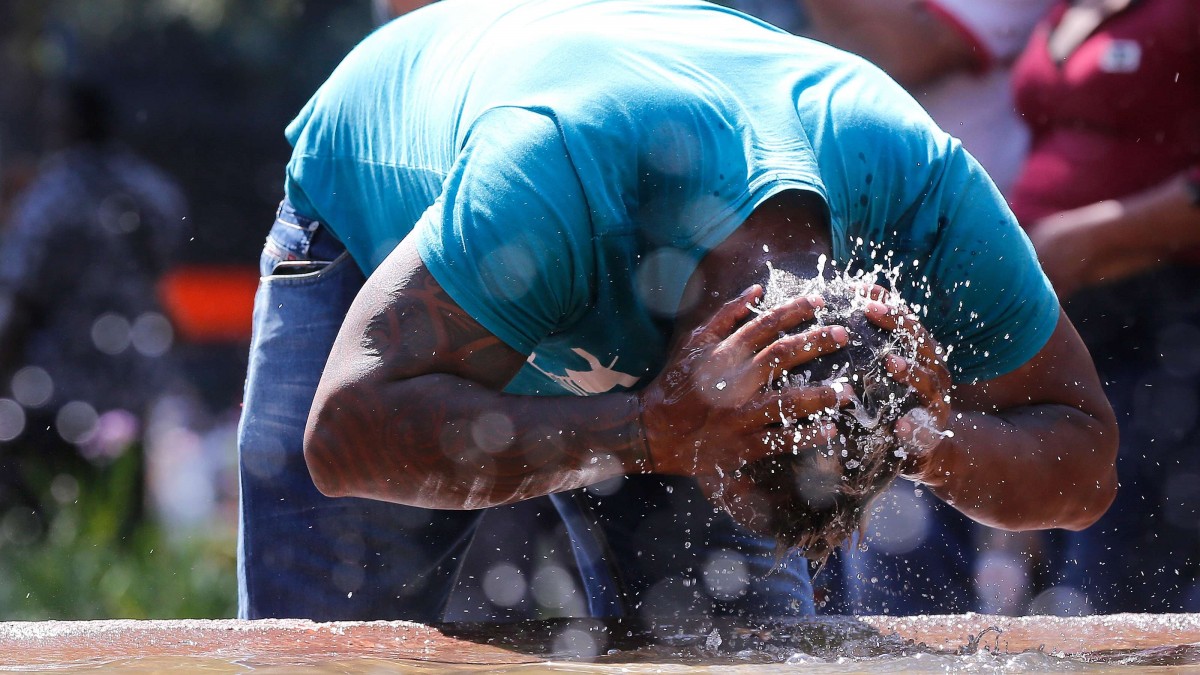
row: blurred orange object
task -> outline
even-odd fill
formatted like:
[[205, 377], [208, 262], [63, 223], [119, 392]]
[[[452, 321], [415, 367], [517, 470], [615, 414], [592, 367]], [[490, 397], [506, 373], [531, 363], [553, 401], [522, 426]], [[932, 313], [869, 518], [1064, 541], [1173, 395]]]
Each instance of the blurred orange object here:
[[181, 266], [170, 272], [160, 281], [159, 294], [166, 311], [181, 339], [193, 342], [223, 342], [248, 340], [251, 332], [253, 303], [259, 277], [257, 269], [252, 266], [218, 265], [197, 265]]

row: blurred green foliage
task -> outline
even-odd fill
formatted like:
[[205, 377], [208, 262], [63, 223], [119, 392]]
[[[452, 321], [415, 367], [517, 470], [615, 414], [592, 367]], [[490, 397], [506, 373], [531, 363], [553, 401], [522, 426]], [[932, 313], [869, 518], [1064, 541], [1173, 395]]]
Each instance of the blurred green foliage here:
[[[0, 0], [0, 228], [5, 204], [26, 184], [49, 147], [42, 102], [55, 84], [78, 79], [104, 87], [116, 101], [119, 135], [128, 145], [172, 174], [182, 185], [190, 203], [189, 223], [194, 230], [184, 253], [185, 262], [235, 264], [253, 268], [282, 192], [283, 168], [291, 152], [282, 134], [285, 126], [348, 50], [373, 27], [369, 0]], [[199, 530], [169, 531], [142, 515], [141, 465], [118, 461], [93, 475], [83, 471], [74, 485], [58, 481], [58, 469], [0, 455], [0, 471], [18, 460], [31, 472], [28, 483], [40, 487], [41, 512], [0, 504], [0, 620], [230, 617], [236, 612], [235, 533], [229, 514]], [[190, 375], [214, 415], [235, 407], [241, 398], [246, 344], [184, 345]]]
[[232, 617], [236, 613], [235, 530], [231, 525], [184, 533], [165, 531], [160, 524], [142, 517], [140, 453], [129, 452], [110, 465], [100, 468], [80, 483], [61, 475], [46, 485], [47, 505], [42, 515], [21, 507], [10, 508], [0, 521], [0, 620], [76, 620], [110, 618], [152, 619]]

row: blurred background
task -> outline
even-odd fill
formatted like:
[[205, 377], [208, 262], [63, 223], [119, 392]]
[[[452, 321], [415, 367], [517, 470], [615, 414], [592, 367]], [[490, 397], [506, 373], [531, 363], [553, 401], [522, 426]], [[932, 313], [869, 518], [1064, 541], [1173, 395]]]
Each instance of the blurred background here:
[[[3, 0], [0, 9], [0, 233], [8, 235], [12, 272], [2, 285], [13, 302], [31, 297], [21, 276], [36, 277], [46, 295], [51, 266], [72, 277], [74, 255], [103, 256], [99, 243], [44, 241], [11, 230], [45, 231], [63, 197], [53, 197], [53, 183], [75, 167], [62, 159], [64, 121], [53, 113], [81, 86], [105, 98], [112, 123], [108, 133], [139, 163], [133, 173], [157, 166], [159, 194], [167, 193], [180, 227], [152, 277], [158, 307], [128, 318], [99, 306], [108, 298], [91, 299], [90, 338], [99, 351], [170, 361], [168, 385], [159, 387], [129, 415], [105, 415], [102, 406], [81, 400], [52, 403], [68, 385], [46, 364], [0, 370], [0, 426], [5, 478], [0, 495], [0, 615], [1, 619], [222, 617], [235, 613], [236, 426], [247, 352], [257, 258], [281, 194], [282, 170], [290, 151], [281, 131], [344, 54], [374, 26], [371, 3], [330, 0]], [[63, 329], [51, 316], [65, 303], [50, 297], [26, 310], [36, 327], [6, 338], [18, 353], [31, 331]], [[53, 457], [34, 435], [53, 431], [79, 448], [97, 448], [80, 463]], [[145, 377], [116, 374], [113, 387], [127, 391], [147, 387]], [[115, 222], [153, 225], [148, 211], [125, 211]], [[111, 276], [132, 278], [135, 271], [110, 269]], [[24, 269], [45, 257], [42, 271]], [[55, 292], [84, 296], [64, 285]]]

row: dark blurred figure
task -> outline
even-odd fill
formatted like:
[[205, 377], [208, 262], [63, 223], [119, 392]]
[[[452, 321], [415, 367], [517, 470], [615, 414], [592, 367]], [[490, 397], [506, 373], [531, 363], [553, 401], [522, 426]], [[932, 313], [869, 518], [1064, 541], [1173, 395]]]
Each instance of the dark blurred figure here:
[[1016, 103], [1033, 133], [1031, 151], [1010, 197], [1014, 211], [1028, 231], [1047, 272], [1094, 357], [1120, 424], [1119, 489], [1116, 503], [1099, 522], [1083, 532], [1065, 534], [1063, 582], [1034, 608], [1057, 613], [1200, 612], [1200, 292], [1200, 60], [1200, 4], [1192, 0], [1060, 0], [1037, 30], [1015, 69]]
[[102, 89], [76, 82], [51, 92], [44, 112], [49, 146], [54, 149], [30, 184], [16, 199], [0, 238], [0, 387], [12, 397], [0, 399], [1, 507], [17, 504], [40, 513], [52, 502], [82, 496], [106, 467], [121, 462], [137, 468], [122, 472], [129, 491], [127, 520], [139, 519], [143, 503], [140, 458], [139, 440], [142, 423], [151, 403], [177, 380], [171, 353], [173, 331], [159, 304], [156, 287], [163, 272], [175, 261], [184, 239], [185, 200], [172, 179], [114, 139], [114, 110]]

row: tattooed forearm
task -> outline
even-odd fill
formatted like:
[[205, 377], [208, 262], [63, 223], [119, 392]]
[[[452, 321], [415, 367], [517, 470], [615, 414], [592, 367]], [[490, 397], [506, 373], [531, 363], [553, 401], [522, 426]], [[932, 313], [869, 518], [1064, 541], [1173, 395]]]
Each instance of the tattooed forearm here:
[[328, 493], [360, 496], [434, 508], [479, 508], [583, 486], [640, 469], [630, 448], [638, 439], [636, 401], [633, 396], [563, 397], [526, 397], [502, 395], [453, 375], [430, 375], [384, 386], [380, 394], [353, 387], [337, 398], [330, 414], [345, 417], [337, 422], [318, 420], [309, 447], [310, 466], [315, 454], [324, 457], [321, 487]]
[[434, 508], [479, 508], [587, 485], [611, 477], [642, 470], [637, 399], [631, 394], [611, 394], [592, 397], [534, 397], [505, 395], [499, 391], [523, 365], [525, 357], [501, 342], [461, 309], [421, 265], [403, 277], [403, 288], [384, 288], [369, 281], [351, 309], [322, 378], [308, 427], [304, 453], [317, 486], [327, 494], [360, 496]]

